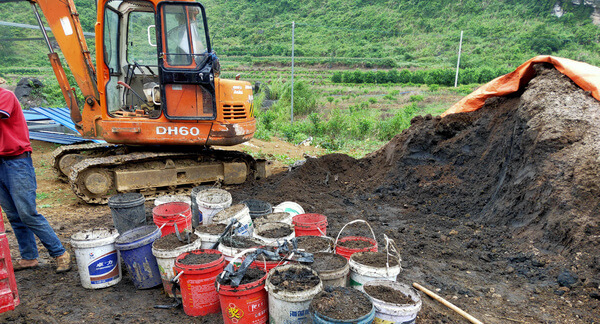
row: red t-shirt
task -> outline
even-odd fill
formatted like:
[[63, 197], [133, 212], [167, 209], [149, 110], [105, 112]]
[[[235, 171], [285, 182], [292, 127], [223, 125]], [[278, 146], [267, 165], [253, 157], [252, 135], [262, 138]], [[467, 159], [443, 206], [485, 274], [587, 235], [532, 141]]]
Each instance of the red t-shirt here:
[[31, 152], [32, 150], [29, 138], [29, 133], [25, 118], [19, 102], [15, 95], [10, 91], [0, 88], [0, 157], [5, 156], [13, 156], [21, 154], [28, 151]]

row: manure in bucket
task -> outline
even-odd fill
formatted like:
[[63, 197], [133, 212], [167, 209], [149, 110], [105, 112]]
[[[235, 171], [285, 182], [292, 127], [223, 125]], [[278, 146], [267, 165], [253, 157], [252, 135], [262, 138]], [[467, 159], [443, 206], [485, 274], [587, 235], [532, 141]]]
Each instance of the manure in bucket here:
[[271, 284], [277, 288], [277, 289], [289, 291], [303, 291], [317, 286], [321, 281], [319, 277], [309, 268], [302, 268], [290, 268], [282, 271], [275, 268], [270, 280]]
[[374, 315], [374, 309], [373, 304], [369, 297], [363, 292], [351, 288], [341, 287], [325, 287], [323, 291], [317, 294], [313, 299], [310, 305], [311, 314], [322, 317], [345, 321], [350, 321], [347, 323], [353, 323], [358, 320], [362, 320], [370, 315]]

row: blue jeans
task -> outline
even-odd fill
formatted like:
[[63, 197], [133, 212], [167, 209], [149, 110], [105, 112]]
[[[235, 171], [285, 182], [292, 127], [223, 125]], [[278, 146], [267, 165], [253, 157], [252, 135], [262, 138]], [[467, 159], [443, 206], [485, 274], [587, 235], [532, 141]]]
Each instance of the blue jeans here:
[[37, 186], [34, 169], [31, 157], [21, 158], [22, 159], [6, 160], [0, 159], [0, 206], [10, 222], [18, 242], [20, 254], [23, 259], [29, 260], [38, 259], [38, 251], [35, 238], [36, 235], [49, 252], [51, 257], [56, 257], [61, 255], [66, 251], [56, 234], [44, 216], [38, 213], [36, 209], [36, 192]]

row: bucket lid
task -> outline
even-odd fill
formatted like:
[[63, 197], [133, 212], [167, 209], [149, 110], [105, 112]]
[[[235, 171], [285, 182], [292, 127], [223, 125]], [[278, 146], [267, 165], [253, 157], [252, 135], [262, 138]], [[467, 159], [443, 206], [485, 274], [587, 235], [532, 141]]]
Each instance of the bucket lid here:
[[215, 214], [212, 219], [213, 222], [219, 222], [226, 221], [232, 218], [235, 218], [239, 220], [246, 215], [249, 215], [249, 208], [244, 204], [237, 204], [220, 211]]
[[132, 207], [137, 206], [145, 202], [145, 197], [140, 193], [120, 193], [109, 198], [108, 203], [109, 207], [124, 208]]
[[197, 204], [204, 207], [209, 208], [224, 208], [230, 205], [232, 200], [231, 194], [225, 190], [212, 188], [214, 189], [209, 189], [203, 190], [198, 193], [196, 197]]
[[116, 229], [99, 228], [95, 229], [81, 231], [76, 233], [71, 236], [71, 245], [75, 248], [89, 248], [101, 246], [114, 243], [119, 234]]
[[161, 236], [161, 232], [157, 225], [146, 225], [129, 230], [118, 236], [115, 242], [115, 246], [120, 250], [129, 250], [137, 248], [151, 243], [157, 239]]

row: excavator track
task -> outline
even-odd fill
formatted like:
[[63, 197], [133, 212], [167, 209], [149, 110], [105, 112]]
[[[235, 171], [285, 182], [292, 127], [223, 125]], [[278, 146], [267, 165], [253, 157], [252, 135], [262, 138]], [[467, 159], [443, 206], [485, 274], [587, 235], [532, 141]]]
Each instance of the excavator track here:
[[61, 146], [54, 150], [52, 154], [53, 164], [54, 169], [57, 174], [59, 179], [63, 181], [68, 182], [70, 170], [73, 165], [87, 158], [93, 157], [97, 157], [116, 154], [118, 150], [123, 150], [127, 148], [124, 146], [105, 143], [88, 143], [84, 144], [78, 144]]
[[[245, 152], [205, 149], [195, 152], [190, 151], [176, 152], [152, 151], [139, 151], [140, 148], [125, 149], [116, 145], [108, 145], [103, 146], [93, 145], [80, 145], [76, 148], [68, 148], [60, 152], [55, 152], [55, 156], [59, 159], [69, 154], [77, 154], [84, 156], [78, 150], [86, 151], [87, 157], [70, 165], [68, 181], [77, 197], [90, 204], [106, 204], [109, 197], [115, 194], [125, 192], [139, 192], [150, 199], [166, 194], [177, 194], [185, 192], [200, 184], [240, 184], [250, 179], [268, 176], [267, 169], [267, 161], [261, 160], [257, 161]], [[109, 155], [114, 152], [121, 153], [116, 155]], [[61, 164], [57, 161], [55, 165]]]

